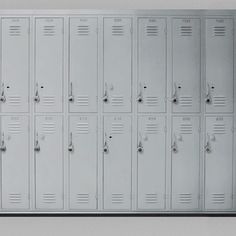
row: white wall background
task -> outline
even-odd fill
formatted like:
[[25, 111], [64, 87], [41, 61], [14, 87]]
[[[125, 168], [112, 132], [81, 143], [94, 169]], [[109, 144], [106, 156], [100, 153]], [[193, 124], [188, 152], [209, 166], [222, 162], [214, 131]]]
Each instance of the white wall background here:
[[[228, 235], [226, 236], [236, 235], [236, 218], [220, 218], [222, 217], [210, 218], [205, 217], [199, 218], [192, 217], [186, 218], [166, 217], [145, 217], [141, 218], [135, 217], [124, 218], [120, 217], [96, 217], [59, 217], [53, 218], [33, 217], [21, 218], [13, 217], [0, 217], [0, 236], [65, 236], [75, 235], [78, 236], [127, 236], [183, 236], [217, 236]], [[0, 9], [65, 9], [117, 9], [236, 9], [236, 0], [0, 0]]]

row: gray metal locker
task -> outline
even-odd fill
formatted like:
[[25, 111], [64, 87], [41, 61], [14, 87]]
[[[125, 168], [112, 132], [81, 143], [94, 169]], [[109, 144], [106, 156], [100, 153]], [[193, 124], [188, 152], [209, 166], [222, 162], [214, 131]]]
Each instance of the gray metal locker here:
[[131, 112], [131, 93], [132, 71], [132, 23], [131, 18], [116, 18], [104, 17], [104, 41], [103, 45], [104, 49], [103, 62], [104, 75], [103, 88], [103, 96], [104, 112]]
[[28, 112], [29, 106], [29, 67], [30, 69], [29, 60], [29, 18], [13, 17], [9, 18], [2, 18], [2, 35], [1, 46], [2, 50], [1, 55], [1, 83], [0, 92], [1, 112]]
[[0, 146], [2, 165], [2, 175], [1, 179], [2, 183], [2, 208], [7, 209], [25, 209], [29, 208], [29, 118], [26, 116], [21, 116], [15, 115], [13, 116], [1, 116], [1, 146]]
[[80, 17], [78, 18], [70, 18], [70, 64], [69, 77], [70, 81], [69, 88], [69, 97], [68, 97], [70, 105], [69, 108], [70, 112], [97, 112], [97, 98], [98, 94], [97, 90], [98, 68], [98, 31], [97, 18], [93, 17]]
[[35, 112], [62, 112], [62, 108], [63, 94], [62, 90], [63, 84], [63, 75], [64, 71], [63, 54], [64, 54], [63, 45], [64, 44], [63, 35], [64, 27], [63, 18], [56, 18], [47, 17], [43, 18], [36, 18], [35, 23], [35, 89], [35, 94], [34, 98], [35, 104]]
[[165, 208], [165, 188], [166, 180], [165, 182], [166, 166], [166, 118], [150, 115], [139, 116], [138, 121], [138, 138], [137, 142], [138, 170], [138, 209], [155, 210], [160, 210]]
[[172, 198], [171, 203], [172, 209], [177, 210], [197, 210], [199, 207], [199, 182], [200, 148], [200, 120], [198, 116], [177, 116], [172, 118], [172, 188]]
[[152, 17], [150, 18], [139, 18], [138, 21], [138, 89], [137, 94], [138, 112], [165, 112], [166, 108], [166, 18], [156, 18]]
[[63, 152], [64, 148], [63, 143], [63, 121], [62, 116], [53, 116], [47, 115], [45, 116], [36, 116], [35, 121], [35, 138], [34, 142], [35, 160], [35, 174], [36, 196], [36, 209], [63, 209]]
[[103, 198], [104, 210], [130, 210], [131, 206], [131, 116], [121, 116], [104, 116], [104, 140], [103, 153], [104, 173], [103, 180], [104, 178], [103, 188], [104, 194]]
[[205, 94], [205, 100], [206, 112], [233, 112], [233, 83], [234, 75], [233, 77], [234, 69], [234, 46], [233, 23], [233, 19], [225, 18], [210, 18], [206, 20], [206, 43], [205, 48], [206, 60], [205, 71], [206, 69]]
[[70, 154], [69, 157], [69, 184], [70, 208], [72, 209], [93, 210], [97, 209], [97, 116], [91, 116], [82, 115], [78, 116], [70, 116], [69, 127], [69, 137], [68, 150]]
[[200, 42], [201, 38], [200, 23], [200, 19], [186, 18], [181, 18], [179, 19], [173, 19], [172, 23], [173, 41], [173, 50], [172, 54], [173, 62], [173, 69], [172, 73], [173, 77], [172, 92], [172, 106], [173, 112], [200, 112], [200, 87], [201, 69], [200, 64], [201, 53]]
[[227, 116], [210, 116], [206, 118], [205, 148], [205, 208], [208, 210], [227, 210], [232, 209], [233, 185], [233, 166], [233, 117]]

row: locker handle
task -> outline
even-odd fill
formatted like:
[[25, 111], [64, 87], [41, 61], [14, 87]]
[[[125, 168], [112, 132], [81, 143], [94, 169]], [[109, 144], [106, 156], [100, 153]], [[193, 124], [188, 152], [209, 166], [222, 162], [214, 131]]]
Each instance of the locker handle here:
[[103, 98], [102, 98], [104, 103], [108, 103], [109, 100], [108, 95], [108, 87], [106, 82], [105, 84], [105, 89]]
[[107, 139], [107, 135], [105, 132], [105, 139], [103, 149], [103, 151], [106, 155], [109, 151], [109, 149]]
[[0, 149], [3, 153], [4, 152], [6, 151], [6, 147], [4, 139], [4, 133], [2, 133], [2, 137]]
[[205, 150], [207, 153], [211, 153], [212, 152], [210, 140], [210, 136], [211, 135], [207, 134], [207, 141], [205, 146]]
[[143, 153], [144, 150], [142, 142], [142, 135], [143, 134], [139, 133], [139, 140], [137, 148], [137, 152], [142, 153]]
[[68, 98], [69, 102], [73, 102], [74, 101], [73, 90], [73, 85], [71, 81], [70, 85], [69, 96]]
[[38, 139], [38, 133], [36, 133], [35, 144], [34, 150], [37, 152], [41, 151], [40, 150], [40, 147]]
[[69, 141], [68, 150], [69, 152], [73, 152], [74, 151], [74, 147], [72, 139], [72, 133], [71, 131]]
[[6, 98], [4, 90], [4, 83], [2, 83], [2, 88], [1, 92], [0, 101], [4, 103], [6, 102]]
[[209, 83], [207, 83], [206, 94], [205, 101], [207, 104], [211, 104], [212, 102], [211, 92]]
[[172, 145], [171, 148], [174, 153], [177, 153], [178, 152], [177, 139], [176, 135], [174, 133], [174, 140]]
[[173, 104], [178, 104], [178, 100], [177, 87], [176, 83], [174, 83], [174, 87], [173, 92], [172, 99], [171, 99]]
[[36, 83], [35, 93], [34, 100], [37, 104], [38, 103], [40, 102], [40, 98], [38, 88], [38, 83]]
[[139, 87], [140, 85], [140, 90], [138, 94], [137, 101], [139, 103], [143, 103], [143, 94], [142, 89], [142, 85], [140, 82]]

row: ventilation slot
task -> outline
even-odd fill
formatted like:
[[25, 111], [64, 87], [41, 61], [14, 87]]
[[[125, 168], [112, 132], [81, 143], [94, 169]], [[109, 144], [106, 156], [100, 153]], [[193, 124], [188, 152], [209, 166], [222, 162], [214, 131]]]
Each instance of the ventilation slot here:
[[55, 133], [56, 129], [55, 128], [55, 124], [53, 123], [43, 123], [42, 128], [44, 134], [51, 134]]
[[183, 36], [192, 36], [192, 26], [181, 26], [180, 29], [180, 35]]
[[54, 36], [56, 34], [56, 30], [55, 26], [51, 25], [45, 25], [43, 28], [43, 35], [46, 36]]
[[180, 96], [179, 101], [180, 106], [185, 107], [191, 107], [192, 105], [192, 97], [190, 96]]
[[183, 134], [192, 134], [193, 133], [193, 129], [192, 124], [180, 124], [180, 133]]
[[114, 26], [112, 26], [112, 35], [115, 36], [123, 36], [124, 34], [124, 26], [116, 25]]
[[213, 98], [213, 102], [214, 106], [219, 107], [224, 107], [226, 104], [226, 97], [224, 96], [214, 96]]
[[77, 194], [76, 199], [77, 204], [88, 204], [89, 202], [89, 194]]
[[8, 102], [10, 106], [19, 106], [21, 103], [21, 97], [19, 96], [11, 96], [7, 97]]
[[147, 134], [154, 134], [158, 133], [158, 127], [159, 129], [158, 124], [154, 124], [148, 123], [150, 124], [146, 124], [145, 131]]
[[158, 198], [157, 194], [153, 193], [155, 194], [151, 193], [147, 193], [149, 194], [146, 194], [145, 198], [145, 202], [148, 204], [154, 204], [158, 202]]
[[13, 25], [11, 26], [9, 26], [9, 36], [14, 36], [12, 37], [17, 36], [21, 36], [21, 26]]
[[179, 203], [184, 204], [190, 204], [192, 201], [192, 194], [186, 193], [180, 193], [178, 197], [179, 201]]
[[112, 123], [112, 128], [111, 129], [113, 134], [122, 134], [124, 130], [124, 125], [121, 123]]
[[124, 200], [123, 198], [123, 194], [112, 194], [112, 204], [122, 204]]
[[78, 26], [77, 27], [77, 35], [80, 36], [88, 36], [90, 31], [89, 28], [89, 26], [87, 25], [80, 25]]
[[225, 36], [226, 32], [226, 30], [225, 26], [215, 26], [214, 29], [214, 36]]
[[124, 102], [123, 96], [112, 96], [111, 100], [112, 106], [122, 106]]
[[87, 123], [77, 123], [76, 128], [76, 133], [79, 134], [88, 134], [89, 132], [89, 124]]
[[43, 96], [42, 99], [43, 104], [46, 106], [53, 106], [55, 102], [55, 98], [52, 96]]
[[221, 193], [216, 193], [212, 194], [212, 203], [215, 204], [224, 204], [225, 202], [225, 194]]
[[16, 122], [17, 123], [9, 123], [8, 126], [8, 132], [12, 134], [17, 134], [21, 133], [21, 128], [20, 123]]
[[226, 129], [225, 124], [214, 124], [213, 129], [213, 133], [216, 134], [225, 134], [226, 133]]
[[13, 204], [18, 204], [22, 202], [22, 197], [20, 193], [10, 193], [8, 197], [9, 197], [9, 202]]
[[81, 106], [88, 106], [89, 104], [89, 97], [87, 96], [77, 96], [76, 103], [76, 105]]
[[158, 106], [158, 97], [152, 97], [154, 96], [150, 97], [151, 96], [145, 98], [145, 99], [147, 107], [148, 106]]
[[158, 36], [158, 26], [154, 25], [148, 25], [150, 26], [146, 26], [146, 36]]
[[47, 193], [43, 194], [43, 202], [47, 204], [51, 204], [56, 203], [56, 195], [51, 193]]

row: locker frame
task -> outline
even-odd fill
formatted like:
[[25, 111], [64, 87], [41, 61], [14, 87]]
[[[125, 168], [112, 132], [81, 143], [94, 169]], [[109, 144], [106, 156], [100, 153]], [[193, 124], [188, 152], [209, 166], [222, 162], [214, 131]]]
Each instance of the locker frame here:
[[[66, 36], [68, 32], [69, 17], [92, 16], [98, 18], [98, 81], [103, 78], [102, 64], [102, 38], [102, 20], [104, 16], [117, 17], [131, 17], [133, 22], [133, 47], [132, 55], [133, 59], [132, 64], [133, 67], [132, 72], [132, 97], [135, 98], [137, 87], [136, 83], [137, 79], [137, 40], [135, 36], [137, 32], [136, 26], [138, 17], [147, 17], [166, 18], [167, 26], [167, 55], [167, 97], [166, 112], [163, 114], [167, 116], [167, 127], [170, 127], [172, 116], [177, 115], [172, 113], [171, 109], [171, 105], [169, 101], [171, 93], [171, 80], [172, 64], [170, 60], [171, 54], [171, 20], [175, 17], [199, 17], [201, 21], [201, 42], [204, 43], [204, 21], [205, 17], [215, 17], [219, 18], [232, 17], [236, 26], [236, 10], [0, 10], [0, 19], [4, 17], [29, 17], [30, 21], [30, 59], [34, 58], [34, 47], [33, 42], [35, 37], [34, 34], [35, 29], [33, 25], [35, 17], [63, 17], [64, 19], [64, 43], [63, 90], [64, 100], [62, 113], [50, 113], [49, 115], [64, 115], [64, 131], [68, 130], [67, 122], [67, 118], [70, 114], [68, 111], [67, 95], [68, 87], [68, 39]], [[37, 115], [46, 115], [46, 113], [35, 113], [34, 106], [32, 100], [34, 93], [34, 67], [30, 61], [30, 79], [29, 83], [30, 89], [29, 94], [30, 98], [29, 111], [21, 115], [30, 115], [30, 172], [31, 176], [30, 183], [30, 209], [22, 211], [5, 211], [0, 208], [0, 216], [24, 216], [28, 215], [33, 216], [65, 216], [88, 216], [92, 215], [97, 216], [194, 216], [236, 216], [236, 165], [235, 154], [233, 160], [233, 188], [234, 197], [233, 202], [233, 211], [202, 211], [204, 190], [203, 181], [204, 175], [201, 173], [200, 185], [201, 193], [201, 201], [200, 212], [180, 212], [176, 211], [174, 212], [170, 210], [170, 154], [171, 138], [169, 130], [167, 130], [166, 139], [166, 161], [167, 165], [166, 174], [166, 188], [167, 192], [166, 199], [166, 204], [167, 210], [155, 212], [145, 211], [146, 212], [135, 211], [136, 199], [135, 193], [136, 191], [136, 170], [135, 166], [136, 160], [136, 131], [132, 136], [133, 151], [132, 160], [133, 164], [132, 169], [132, 211], [128, 212], [106, 212], [102, 211], [102, 186], [100, 182], [98, 184], [98, 211], [94, 212], [73, 212], [68, 210], [67, 185], [68, 154], [66, 148], [64, 150], [64, 188], [65, 192], [64, 197], [64, 209], [61, 211], [36, 211], [34, 207], [35, 206], [34, 181], [34, 173], [33, 169], [34, 163], [33, 137], [34, 117]], [[98, 118], [98, 148], [102, 143], [101, 137], [102, 130], [101, 128], [103, 113], [101, 98], [102, 94], [102, 84], [98, 83], [98, 110], [96, 114]], [[210, 113], [204, 114], [204, 95], [201, 88], [201, 107], [200, 110], [201, 122], [201, 141], [200, 146], [203, 147], [204, 143], [204, 121], [206, 115], [213, 115]], [[133, 98], [132, 107], [132, 113], [124, 113], [121, 115], [131, 115], [133, 127], [136, 127], [137, 107]], [[202, 89], [204, 84], [204, 52], [203, 45], [201, 45], [201, 87]], [[236, 101], [234, 104], [234, 110], [232, 114], [234, 118], [234, 138], [233, 143], [234, 153], [236, 150]], [[102, 171], [101, 158], [100, 152], [98, 152], [98, 179], [100, 180]], [[202, 150], [200, 156], [201, 172], [204, 168], [204, 154]], [[236, 30], [234, 30], [234, 58], [236, 49]], [[67, 131], [64, 134], [64, 144], [67, 148], [68, 141], [67, 136]], [[1, 115], [18, 115], [18, 113], [1, 113]], [[235, 99], [236, 84], [234, 81], [234, 102]], [[182, 115], [196, 115], [196, 113], [185, 113]], [[235, 76], [235, 68], [236, 64], [234, 59], [234, 78]], [[143, 113], [143, 115], [153, 115], [153, 113]], [[161, 115], [159, 112], [154, 115]]]

